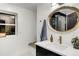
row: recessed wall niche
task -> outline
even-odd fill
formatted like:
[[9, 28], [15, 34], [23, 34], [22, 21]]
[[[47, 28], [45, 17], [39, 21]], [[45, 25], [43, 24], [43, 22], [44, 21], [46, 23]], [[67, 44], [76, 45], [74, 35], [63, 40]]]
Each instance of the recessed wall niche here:
[[8, 35], [15, 35], [15, 26], [16, 28], [15, 24], [16, 22], [15, 21], [16, 17], [16, 13], [8, 12], [4, 11], [0, 11], [0, 37], [2, 37]]
[[79, 9], [75, 8], [77, 7], [66, 6], [62, 6], [62, 7], [56, 9], [51, 13], [49, 15], [49, 23], [52, 29], [56, 30], [57, 31], [65, 32], [66, 31], [71, 30], [76, 27], [77, 23], [78, 23], [79, 15]]

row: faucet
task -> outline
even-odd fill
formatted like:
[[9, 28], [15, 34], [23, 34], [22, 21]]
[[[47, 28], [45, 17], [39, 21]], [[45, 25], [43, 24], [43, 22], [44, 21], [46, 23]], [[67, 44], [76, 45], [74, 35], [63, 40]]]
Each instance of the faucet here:
[[62, 44], [62, 36], [59, 36], [59, 43]]

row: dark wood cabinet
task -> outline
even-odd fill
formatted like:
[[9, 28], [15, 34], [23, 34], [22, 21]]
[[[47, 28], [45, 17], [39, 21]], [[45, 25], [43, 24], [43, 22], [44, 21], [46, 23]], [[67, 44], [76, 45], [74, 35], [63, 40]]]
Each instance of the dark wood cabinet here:
[[36, 56], [62, 56], [60, 55], [55, 53], [43, 48], [38, 46], [36, 46]]

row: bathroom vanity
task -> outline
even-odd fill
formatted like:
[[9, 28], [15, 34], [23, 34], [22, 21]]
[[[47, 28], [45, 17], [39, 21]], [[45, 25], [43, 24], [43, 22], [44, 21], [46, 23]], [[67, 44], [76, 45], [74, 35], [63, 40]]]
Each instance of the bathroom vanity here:
[[[49, 14], [47, 20], [46, 18], [47, 24], [46, 25], [42, 27], [41, 28], [42, 28], [44, 29], [42, 30], [40, 31], [42, 32], [39, 31], [38, 34], [39, 34], [37, 40], [38, 40], [36, 44], [36, 51], [37, 55], [42, 56], [42, 55], [47, 56], [60, 56], [58, 55], [65, 56], [79, 56], [79, 49], [75, 49], [74, 47], [78, 48], [79, 44], [79, 41], [76, 41], [77, 44], [73, 45], [71, 42], [74, 37], [78, 36], [79, 38], [79, 8], [75, 6], [65, 5], [61, 5], [63, 6], [60, 6], [55, 9], [51, 12]], [[40, 22], [40, 26], [41, 26], [42, 22]], [[41, 36], [42, 37], [42, 41], [41, 40]], [[45, 26], [48, 25], [47, 26], [47, 28]], [[37, 27], [39, 27], [38, 30], [40, 27], [39, 26]], [[47, 12], [43, 12], [45, 13]], [[44, 28], [43, 27], [45, 27], [46, 28]], [[47, 31], [45, 30], [47, 29]], [[41, 34], [39, 33], [43, 33]], [[40, 41], [41, 41], [40, 43], [39, 41]], [[52, 8], [53, 10], [53, 7]], [[41, 14], [43, 16], [42, 14], [44, 13]]]
[[[78, 49], [74, 49], [73, 46], [66, 46], [62, 44], [61, 45], [53, 42], [49, 42], [47, 39], [46, 41], [38, 42], [36, 44], [37, 50], [36, 48], [37, 51], [36, 52], [37, 54], [35, 55], [40, 56], [79, 56], [79, 50]], [[40, 54], [39, 55], [39, 53], [40, 53]]]

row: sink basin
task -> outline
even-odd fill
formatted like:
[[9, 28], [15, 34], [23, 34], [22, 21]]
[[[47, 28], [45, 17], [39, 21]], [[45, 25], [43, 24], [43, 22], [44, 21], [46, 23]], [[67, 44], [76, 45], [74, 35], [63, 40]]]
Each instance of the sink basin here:
[[67, 47], [64, 45], [55, 45], [54, 47], [57, 49], [61, 50], [61, 51], [66, 49]]
[[68, 47], [62, 44], [58, 44], [54, 43], [51, 44], [50, 45], [50, 46], [58, 50], [62, 51], [66, 49]]

